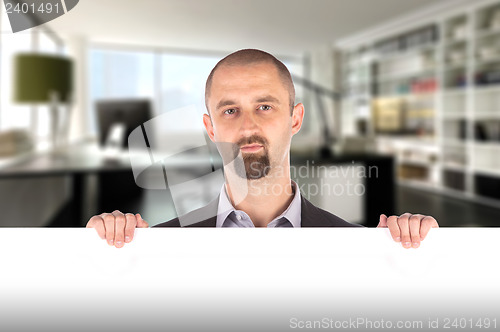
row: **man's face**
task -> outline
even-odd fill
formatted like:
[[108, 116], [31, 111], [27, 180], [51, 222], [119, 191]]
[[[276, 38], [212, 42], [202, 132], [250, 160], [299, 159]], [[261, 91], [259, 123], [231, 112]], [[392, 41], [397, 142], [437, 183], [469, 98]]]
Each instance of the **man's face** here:
[[221, 66], [214, 74], [207, 104], [211, 116], [204, 114], [204, 124], [212, 141], [233, 143], [241, 152], [245, 163], [246, 175], [247, 179], [257, 179], [267, 175], [270, 171], [277, 167], [287, 165], [291, 139], [294, 134], [298, 132], [302, 123], [303, 113], [302, 103], [295, 106], [291, 115], [291, 106], [289, 102], [289, 93], [282, 81], [275, 66], [269, 63], [258, 63], [245, 66]]

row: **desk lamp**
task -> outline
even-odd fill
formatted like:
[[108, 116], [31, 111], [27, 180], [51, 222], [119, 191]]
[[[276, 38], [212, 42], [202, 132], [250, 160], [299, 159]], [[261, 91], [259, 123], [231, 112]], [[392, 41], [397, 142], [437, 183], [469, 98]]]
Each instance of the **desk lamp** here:
[[[52, 152], [56, 154], [62, 153], [67, 144], [67, 139], [70, 114], [70, 102], [73, 84], [72, 61], [68, 58], [55, 55], [36, 53], [26, 53], [16, 55], [14, 63], [14, 101], [20, 103], [41, 104], [50, 105], [50, 127], [52, 146]], [[67, 106], [65, 112], [60, 111], [61, 105]]]

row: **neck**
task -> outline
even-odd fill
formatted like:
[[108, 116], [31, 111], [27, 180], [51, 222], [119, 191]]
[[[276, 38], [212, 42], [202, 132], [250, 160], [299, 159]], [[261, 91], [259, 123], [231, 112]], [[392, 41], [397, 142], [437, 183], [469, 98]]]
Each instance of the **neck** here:
[[294, 196], [293, 187], [291, 183], [289, 162], [283, 168], [283, 170], [275, 171], [271, 170], [267, 176], [256, 180], [252, 180], [242, 179], [233, 174], [226, 174], [226, 190], [229, 198], [232, 204], [236, 209], [241, 210], [248, 214], [256, 227], [265, 227], [274, 219], [285, 211], [292, 201]]

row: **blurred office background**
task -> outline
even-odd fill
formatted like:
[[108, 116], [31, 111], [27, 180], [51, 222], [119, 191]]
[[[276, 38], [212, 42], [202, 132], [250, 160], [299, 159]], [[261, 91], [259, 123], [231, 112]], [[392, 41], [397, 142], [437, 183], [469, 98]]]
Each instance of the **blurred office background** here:
[[[139, 213], [152, 225], [174, 218], [176, 214], [169, 189], [144, 189], [136, 185], [128, 157], [127, 141], [120, 139], [149, 119], [188, 106], [200, 113], [198, 117], [178, 117], [176, 122], [155, 123], [150, 143], [166, 149], [182, 140], [191, 149], [190, 142], [203, 131], [201, 115], [204, 111], [204, 83], [211, 69], [224, 56], [241, 48], [259, 48], [274, 54], [285, 63], [294, 76], [298, 102], [305, 103], [306, 115], [303, 127], [292, 143], [292, 163], [298, 166], [314, 160], [319, 165], [344, 167], [377, 167], [377, 177], [328, 179], [333, 182], [363, 184], [366, 190], [360, 195], [322, 195], [304, 193], [316, 204], [350, 221], [372, 226], [378, 223], [378, 214], [422, 213], [434, 216], [442, 226], [500, 226], [500, 1], [424, 0], [277, 0], [273, 1], [219, 0], [200, 1], [188, 0], [84, 0], [63, 16], [37, 27], [13, 34], [4, 6], [0, 23], [0, 226], [82, 226], [92, 214], [117, 210]], [[70, 60], [72, 73], [57, 84], [71, 87], [71, 97], [33, 101], [19, 97], [29, 84], [16, 82], [26, 64], [20, 60], [20, 54]], [[57, 106], [63, 117], [69, 113], [67, 142], [54, 154], [51, 109]], [[52, 77], [43, 70], [33, 72], [33, 76]], [[320, 180], [296, 178], [298, 182]]]

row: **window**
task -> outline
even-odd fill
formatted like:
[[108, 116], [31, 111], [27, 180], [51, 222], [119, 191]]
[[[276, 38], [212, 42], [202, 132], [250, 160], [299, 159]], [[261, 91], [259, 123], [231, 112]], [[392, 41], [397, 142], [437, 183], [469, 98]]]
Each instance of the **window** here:
[[[200, 114], [205, 113], [204, 93], [206, 80], [211, 70], [221, 58], [220, 56], [185, 54], [180, 54], [164, 51], [122, 51], [105, 47], [94, 46], [90, 51], [90, 112], [91, 134], [95, 135], [97, 131], [97, 124], [95, 114], [95, 102], [100, 99], [149, 97], [155, 107], [154, 113], [158, 114], [193, 105]], [[202, 120], [198, 121], [188, 118], [181, 118], [174, 124], [162, 124], [161, 132], [183, 131], [187, 133], [203, 129]], [[304, 76], [302, 63], [297, 61], [285, 63], [292, 73], [300, 77]], [[298, 103], [302, 101], [303, 90], [301, 86], [296, 86], [296, 99]]]
[[211, 70], [220, 59], [216, 57], [185, 55], [163, 54], [161, 58], [162, 62], [161, 81], [161, 92], [162, 112], [170, 111], [184, 107], [190, 106], [194, 106], [200, 115], [199, 121], [194, 122], [193, 119], [179, 117], [179, 122], [175, 124], [178, 129], [168, 124], [164, 124], [164, 129], [170, 132], [180, 129], [186, 131], [203, 130], [201, 114], [206, 112], [204, 98], [205, 86], [206, 80]]
[[181, 55], [165, 54], [161, 56], [162, 62], [161, 92], [162, 104], [162, 110], [166, 111], [191, 105], [195, 105], [204, 109], [204, 93], [206, 80], [211, 70], [220, 59], [216, 57], [190, 56]]
[[102, 99], [139, 98], [149, 98], [157, 108], [155, 77], [155, 54], [152, 52], [139, 52], [121, 51], [98, 49], [90, 49], [90, 93], [89, 114], [92, 134], [97, 133], [97, 128], [95, 102]]

